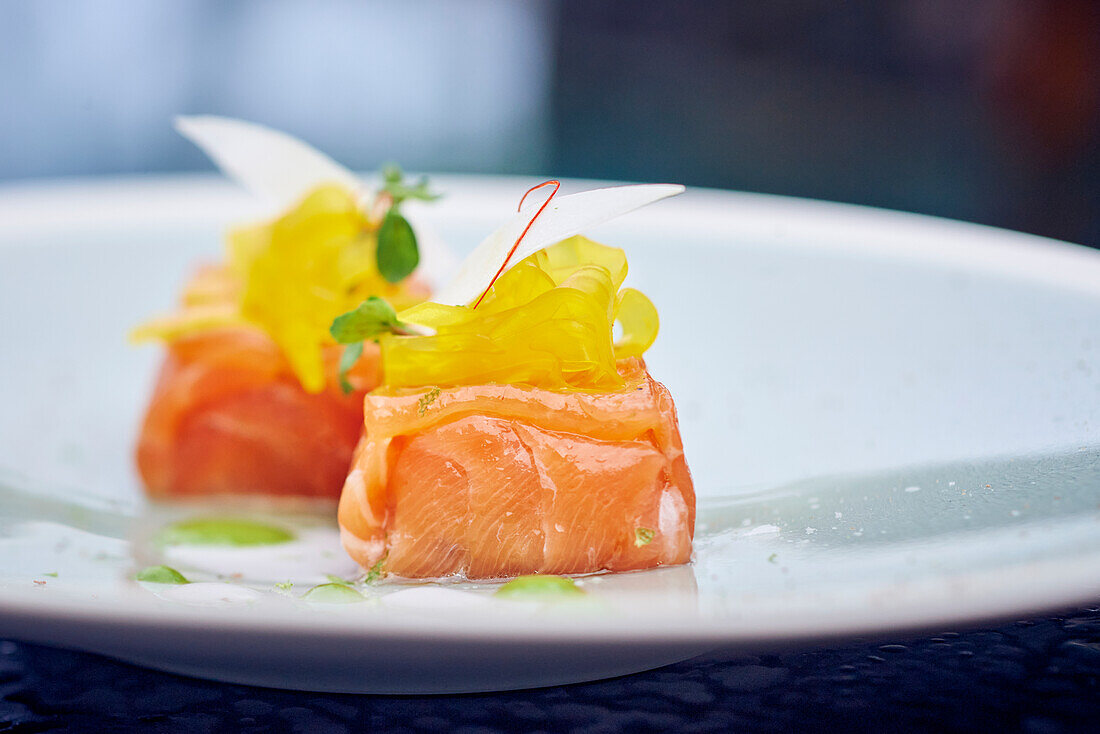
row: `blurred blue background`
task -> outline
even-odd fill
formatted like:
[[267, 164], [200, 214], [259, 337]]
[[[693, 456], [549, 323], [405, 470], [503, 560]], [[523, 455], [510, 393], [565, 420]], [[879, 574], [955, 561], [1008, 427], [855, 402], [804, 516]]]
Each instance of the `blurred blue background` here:
[[500, 0], [373, 2], [354, 0], [132, 3], [119, 0], [77, 0], [64, 3], [1, 3], [0, 11], [0, 183], [63, 176], [209, 170], [209, 163], [170, 129], [170, 118], [179, 113], [218, 113], [258, 121], [299, 135], [352, 167], [369, 170], [392, 159], [411, 169], [658, 180], [832, 199], [942, 215], [1100, 245], [1100, 3], [1084, 0], [889, 0], [837, 3], [814, 0], [776, 0], [766, 3], [562, 0], [515, 2]]

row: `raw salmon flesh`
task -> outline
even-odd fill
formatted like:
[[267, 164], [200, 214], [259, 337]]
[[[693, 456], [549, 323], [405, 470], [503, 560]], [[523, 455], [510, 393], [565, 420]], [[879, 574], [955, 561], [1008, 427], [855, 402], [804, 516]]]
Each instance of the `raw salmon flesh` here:
[[380, 363], [377, 347], [369, 344], [348, 378], [358, 389], [346, 395], [341, 392], [337, 377], [339, 347], [325, 349], [327, 388], [313, 395], [304, 390], [278, 346], [261, 330], [242, 328], [225, 328], [183, 337], [170, 343], [144, 420], [136, 450], [137, 466], [149, 494], [158, 497], [224, 494], [262, 494], [338, 498], [363, 422], [363, 400], [366, 392], [380, 382]]
[[688, 562], [694, 530], [695, 498], [681, 443], [674, 404], [667, 389], [649, 376], [640, 357], [618, 362], [627, 387], [613, 391], [551, 390], [515, 384], [493, 384], [427, 389], [381, 387], [365, 397], [365, 430], [343, 489], [338, 517], [345, 549], [365, 569], [382, 561], [385, 573], [408, 578], [433, 578], [457, 575], [479, 580], [535, 573], [564, 574], [631, 570]]

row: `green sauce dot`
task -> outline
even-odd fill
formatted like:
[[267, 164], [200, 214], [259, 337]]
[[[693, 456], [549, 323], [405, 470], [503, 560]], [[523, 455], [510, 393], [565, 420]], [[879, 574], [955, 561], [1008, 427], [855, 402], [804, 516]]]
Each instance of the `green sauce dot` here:
[[136, 576], [136, 580], [149, 583], [170, 584], [186, 584], [190, 582], [180, 572], [173, 568], [163, 565], [156, 565], [141, 570]]
[[157, 541], [163, 545], [210, 545], [242, 547], [285, 543], [294, 539], [294, 535], [285, 529], [245, 519], [225, 518], [219, 519], [199, 518], [175, 523], [164, 528], [157, 536]]
[[586, 593], [578, 587], [572, 579], [560, 576], [550, 575], [527, 575], [518, 577], [500, 587], [496, 592], [495, 596], [506, 598], [517, 598], [554, 596], [577, 597]]
[[339, 604], [360, 602], [364, 601], [364, 597], [352, 587], [343, 583], [327, 583], [313, 587], [304, 594], [302, 598], [306, 601], [327, 604]]

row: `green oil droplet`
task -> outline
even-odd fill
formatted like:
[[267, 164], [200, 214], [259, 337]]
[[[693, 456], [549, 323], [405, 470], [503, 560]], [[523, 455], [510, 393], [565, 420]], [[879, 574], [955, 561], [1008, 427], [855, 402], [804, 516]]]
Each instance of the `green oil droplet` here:
[[340, 604], [362, 602], [365, 597], [349, 585], [342, 583], [327, 583], [313, 587], [302, 596], [303, 600], [316, 603], [329, 604]]
[[136, 574], [136, 580], [149, 583], [170, 584], [186, 584], [190, 582], [176, 569], [163, 565], [149, 566]]
[[286, 529], [246, 519], [230, 518], [196, 518], [175, 523], [164, 528], [157, 536], [156, 541], [163, 545], [209, 545], [242, 547], [285, 543], [294, 539], [294, 535]]
[[550, 575], [527, 575], [518, 577], [500, 587], [496, 592], [495, 596], [506, 598], [550, 597], [554, 596], [577, 597], [586, 593], [578, 587], [572, 579], [560, 576]]

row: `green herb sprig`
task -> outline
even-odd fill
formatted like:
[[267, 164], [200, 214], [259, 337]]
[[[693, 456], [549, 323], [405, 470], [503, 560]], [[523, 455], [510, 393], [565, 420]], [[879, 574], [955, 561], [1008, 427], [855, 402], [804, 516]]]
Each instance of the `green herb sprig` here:
[[424, 416], [429, 408], [439, 396], [441, 393], [441, 389], [436, 386], [419, 398], [417, 412], [418, 416]]
[[384, 574], [384, 563], [386, 559], [386, 556], [384, 556], [370, 568], [364, 580], [364, 584], [373, 584], [380, 580]]
[[339, 364], [339, 377], [341, 388], [345, 394], [351, 392], [354, 388], [347, 379], [347, 374], [362, 354], [365, 340], [376, 340], [382, 334], [411, 335], [415, 333], [409, 326], [399, 320], [393, 307], [384, 299], [377, 296], [371, 296], [354, 309], [335, 318], [329, 330], [335, 342], [346, 345]]
[[[406, 183], [403, 171], [397, 165], [389, 164], [382, 168], [383, 185], [376, 195], [375, 204], [383, 203], [387, 206], [377, 233], [376, 260], [379, 273], [389, 282], [397, 283], [409, 276], [419, 264], [419, 251], [415, 231], [400, 211], [401, 204], [408, 200], [434, 201], [441, 196], [430, 191], [427, 177], [421, 177], [414, 183]], [[337, 317], [329, 328], [334, 340], [345, 346], [339, 365], [339, 381], [344, 394], [351, 392], [354, 388], [347, 379], [347, 374], [362, 355], [365, 340], [374, 338], [383, 333], [411, 334], [397, 318], [393, 307], [383, 299], [373, 295], [355, 309]]]
[[440, 196], [429, 190], [427, 177], [422, 177], [412, 184], [406, 183], [401, 168], [391, 164], [384, 167], [382, 173], [384, 186], [379, 191], [379, 197], [386, 197], [390, 203], [383, 217], [377, 237], [376, 259], [379, 272], [388, 282], [398, 283], [412, 273], [419, 263], [419, 252], [416, 236], [409, 222], [400, 212], [400, 205], [407, 200], [435, 201]]

